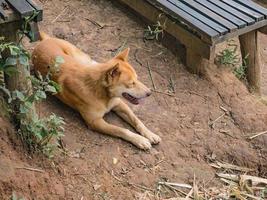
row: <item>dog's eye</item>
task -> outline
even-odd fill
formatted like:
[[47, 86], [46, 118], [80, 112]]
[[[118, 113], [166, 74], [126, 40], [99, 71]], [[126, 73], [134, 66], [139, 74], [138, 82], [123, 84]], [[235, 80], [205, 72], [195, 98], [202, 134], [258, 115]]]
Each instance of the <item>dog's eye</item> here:
[[134, 81], [129, 83], [125, 86], [128, 88], [131, 88], [135, 86], [135, 82]]

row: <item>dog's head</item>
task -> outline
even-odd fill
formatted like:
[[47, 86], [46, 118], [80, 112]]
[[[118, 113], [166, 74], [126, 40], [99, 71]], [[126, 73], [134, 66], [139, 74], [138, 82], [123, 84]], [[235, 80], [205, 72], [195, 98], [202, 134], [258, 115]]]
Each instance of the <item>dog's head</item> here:
[[143, 98], [147, 97], [151, 95], [151, 90], [138, 80], [137, 75], [135, 71], [132, 66], [128, 63], [128, 60], [129, 48], [127, 48], [112, 59], [107, 63], [112, 66], [112, 67], [108, 69], [105, 75], [105, 79], [104, 81], [106, 86], [107, 86], [109, 93], [111, 97], [123, 97], [131, 103], [136, 105], [139, 104], [139, 100]]

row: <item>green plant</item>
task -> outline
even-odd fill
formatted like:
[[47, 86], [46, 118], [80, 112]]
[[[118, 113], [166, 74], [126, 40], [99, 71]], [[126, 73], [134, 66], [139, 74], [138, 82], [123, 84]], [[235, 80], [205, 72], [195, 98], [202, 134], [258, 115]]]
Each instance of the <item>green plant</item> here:
[[242, 59], [242, 64], [238, 64], [240, 63], [240, 59], [238, 58], [237, 51], [237, 47], [236, 45], [232, 45], [230, 45], [235, 47], [233, 48], [227, 48], [220, 52], [218, 56], [217, 54], [217, 60], [220, 64], [229, 66], [232, 70], [234, 74], [237, 78], [241, 80], [245, 80], [246, 79], [247, 61], [249, 55], [245, 56], [246, 57]]
[[162, 25], [158, 20], [157, 23], [151, 26], [148, 26], [146, 30], [145, 28], [144, 34], [144, 38], [147, 40], [155, 40], [153, 39], [159, 40], [160, 35], [163, 39], [164, 29], [164, 25]]
[[39, 13], [39, 11], [34, 11], [34, 12], [31, 16], [27, 16], [23, 18], [23, 21], [21, 29], [18, 33], [20, 37], [19, 42], [20, 44], [25, 35], [29, 35], [28, 36], [32, 42], [33, 40], [34, 42], [34, 36], [33, 32], [32, 32], [30, 27], [30, 23]]
[[236, 47], [233, 49], [227, 48], [225, 49], [221, 52], [219, 54], [217, 58], [219, 63], [225, 65], [232, 65], [230, 66], [237, 64], [239, 60], [237, 55], [236, 52], [237, 48]]
[[[30, 56], [28, 52], [23, 48], [21, 44], [16, 44], [12, 42], [8, 42], [10, 43], [1, 43], [0, 46], [0, 71], [4, 71], [7, 75], [11, 76], [13, 74], [17, 72], [16, 69], [15, 65], [18, 63], [27, 67], [28, 66]], [[5, 59], [1, 56], [4, 55], [6, 54], [10, 55]]]
[[242, 80], [246, 79], [247, 62], [248, 56], [248, 55], [244, 58], [243, 59], [242, 64], [236, 67], [234, 67], [233, 72], [238, 79]]
[[[43, 77], [40, 73], [37, 73], [36, 77], [31, 75], [28, 78], [32, 84], [32, 91], [24, 91], [18, 90], [10, 91], [5, 87], [4, 83], [0, 84], [0, 90], [5, 94], [8, 104], [12, 103], [15, 107], [9, 109], [12, 115], [16, 116], [17, 127], [19, 127], [18, 132], [22, 140], [31, 151], [39, 150], [51, 157], [51, 153], [55, 146], [50, 144], [51, 139], [54, 138], [59, 139], [63, 134], [64, 130], [62, 126], [64, 123], [63, 118], [59, 117], [54, 114], [47, 117], [41, 118], [37, 115], [33, 108], [36, 103], [46, 99], [48, 93], [55, 94], [59, 92], [60, 88], [58, 84], [50, 79], [50, 73]], [[8, 76], [12, 76], [14, 73], [18, 73], [16, 67], [17, 63], [23, 66], [29, 71], [29, 63], [30, 55], [23, 47], [20, 42], [17, 44], [11, 42], [7, 43], [3, 42], [0, 45], [0, 72], [5, 72]], [[60, 66], [65, 60], [59, 56], [55, 58], [54, 64], [49, 70], [56, 72], [60, 71]], [[23, 35], [28, 31], [22, 31]], [[30, 21], [27, 18], [27, 23]]]

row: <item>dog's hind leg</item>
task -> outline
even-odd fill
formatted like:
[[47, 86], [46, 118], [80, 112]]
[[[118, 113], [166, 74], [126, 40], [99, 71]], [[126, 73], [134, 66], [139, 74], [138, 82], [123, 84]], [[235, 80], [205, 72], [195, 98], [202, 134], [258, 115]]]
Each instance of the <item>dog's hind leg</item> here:
[[125, 103], [121, 100], [120, 99], [120, 103], [112, 109], [116, 112], [116, 113], [133, 127], [135, 128], [137, 132], [138, 132], [145, 137], [153, 144], [158, 144], [161, 140], [161, 138], [157, 135], [150, 131], [141, 121], [133, 112], [126, 103]]
[[108, 123], [102, 118], [94, 120], [93, 120], [88, 123], [91, 128], [96, 131], [113, 136], [118, 137], [130, 142], [139, 148], [145, 150], [149, 150], [151, 147], [150, 141], [146, 138], [140, 135], [134, 133], [127, 129], [116, 126]]

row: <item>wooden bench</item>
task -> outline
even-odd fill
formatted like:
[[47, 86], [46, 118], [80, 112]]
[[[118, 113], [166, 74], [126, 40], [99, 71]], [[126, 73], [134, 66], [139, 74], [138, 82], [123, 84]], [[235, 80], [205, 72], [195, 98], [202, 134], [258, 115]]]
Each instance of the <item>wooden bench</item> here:
[[267, 25], [267, 9], [250, 0], [119, 0], [130, 7], [154, 23], [158, 21], [163, 24], [166, 31], [178, 39], [186, 48], [186, 64], [193, 73], [203, 73], [205, 65], [214, 64], [215, 52], [215, 45], [228, 39], [239, 36], [241, 47], [242, 57], [249, 55], [247, 65], [248, 63], [247, 77], [250, 84], [256, 92], [260, 92], [261, 69], [260, 64], [258, 38], [258, 30]]
[[39, 38], [39, 31], [37, 23], [42, 20], [43, 12], [41, 7], [37, 5], [34, 1], [30, 0], [0, 0], [0, 36], [1, 36], [5, 37], [7, 41], [8, 40], [15, 42], [17, 39], [17, 32], [22, 29], [23, 20], [24, 20], [28, 17], [35, 15], [33, 20], [29, 23], [29, 29], [31, 30], [27, 30], [32, 34], [27, 36], [32, 40], [30, 41], [37, 41]]

